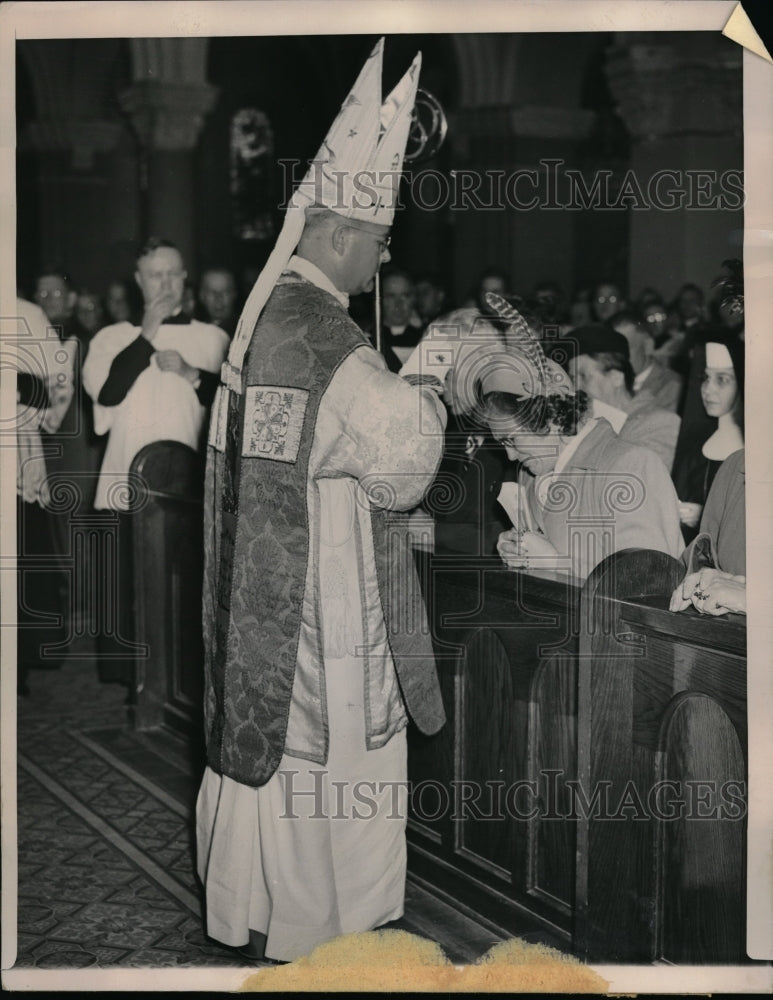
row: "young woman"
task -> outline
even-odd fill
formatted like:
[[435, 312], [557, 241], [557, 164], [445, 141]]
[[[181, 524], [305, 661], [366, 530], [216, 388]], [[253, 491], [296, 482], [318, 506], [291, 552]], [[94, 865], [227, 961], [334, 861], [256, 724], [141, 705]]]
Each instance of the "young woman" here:
[[680, 494], [680, 516], [688, 542], [694, 534], [714, 478], [723, 461], [744, 446], [743, 419], [744, 343], [733, 336], [710, 335], [701, 346], [704, 358], [700, 394], [702, 408], [706, 416], [711, 419], [713, 428], [700, 444], [691, 430], [689, 413], [685, 413], [680, 436], [692, 441], [689, 449], [677, 447], [673, 476]]
[[659, 550], [677, 556], [682, 550], [676, 493], [663, 463], [652, 451], [620, 440], [607, 420], [590, 416], [588, 395], [575, 390], [566, 372], [545, 357], [538, 341], [512, 307], [490, 295], [488, 301], [510, 325], [506, 334], [507, 358], [483, 371], [478, 390], [480, 408], [494, 438], [503, 444], [510, 459], [522, 463], [512, 528], [499, 535], [498, 552], [509, 567], [560, 570], [582, 579], [606, 556], [621, 549], [635, 547]]

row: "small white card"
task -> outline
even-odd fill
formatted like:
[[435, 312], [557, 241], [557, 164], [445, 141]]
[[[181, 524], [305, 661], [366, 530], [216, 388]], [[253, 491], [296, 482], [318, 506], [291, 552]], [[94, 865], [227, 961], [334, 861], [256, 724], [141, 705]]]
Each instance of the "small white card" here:
[[454, 340], [437, 337], [432, 337], [420, 342], [408, 358], [400, 370], [400, 375], [404, 377], [410, 375], [433, 376], [444, 382], [448, 372], [454, 365], [459, 347], [459, 340], [457, 336]]
[[509, 481], [504, 481], [501, 486], [497, 500], [506, 512], [514, 527], [521, 531], [535, 531], [534, 521], [530, 511], [529, 504], [525, 489], [520, 483]]
[[497, 499], [509, 517], [514, 528], [525, 531], [526, 525], [523, 509], [525, 500], [522, 494], [522, 488], [517, 482], [502, 482]]

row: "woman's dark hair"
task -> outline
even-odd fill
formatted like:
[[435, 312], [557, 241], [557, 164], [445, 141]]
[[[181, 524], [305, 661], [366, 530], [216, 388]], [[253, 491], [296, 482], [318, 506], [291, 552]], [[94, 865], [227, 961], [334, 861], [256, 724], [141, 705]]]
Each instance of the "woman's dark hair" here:
[[562, 435], [569, 436], [576, 434], [579, 422], [588, 409], [590, 401], [586, 393], [580, 389], [575, 395], [560, 395], [538, 396], [526, 398], [505, 392], [493, 392], [486, 394], [482, 401], [483, 410], [488, 414], [511, 420], [523, 430], [533, 433], [548, 433], [550, 424], [554, 424]]

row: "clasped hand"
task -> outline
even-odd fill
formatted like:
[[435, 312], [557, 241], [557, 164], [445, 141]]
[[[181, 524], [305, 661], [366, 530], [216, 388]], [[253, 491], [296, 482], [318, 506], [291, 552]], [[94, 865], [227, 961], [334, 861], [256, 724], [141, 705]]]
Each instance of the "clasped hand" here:
[[678, 612], [692, 605], [701, 613], [717, 616], [732, 612], [746, 614], [746, 576], [729, 574], [714, 568], [704, 568], [697, 572], [687, 575], [673, 592], [669, 606], [671, 611]]
[[188, 364], [176, 350], [163, 350], [154, 353], [155, 363], [160, 370], [174, 373], [193, 383], [198, 376], [198, 369]]
[[497, 550], [504, 563], [510, 568], [525, 568], [534, 567], [547, 557], [557, 557], [559, 553], [545, 536], [539, 533], [531, 531], [519, 531], [516, 527], [500, 533], [497, 544]]

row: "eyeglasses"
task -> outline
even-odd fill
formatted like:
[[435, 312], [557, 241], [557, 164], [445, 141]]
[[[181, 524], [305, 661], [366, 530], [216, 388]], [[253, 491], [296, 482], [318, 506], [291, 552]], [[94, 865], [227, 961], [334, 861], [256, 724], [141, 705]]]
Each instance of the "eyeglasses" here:
[[505, 448], [510, 448], [517, 451], [518, 449], [516, 441], [514, 436], [508, 436], [503, 438], [496, 438], [498, 444]]
[[618, 301], [618, 297], [613, 295], [608, 296], [596, 296], [595, 301], [600, 303], [607, 302], [614, 303]]
[[664, 321], [668, 317], [663, 313], [653, 313], [646, 317], [646, 322], [651, 324]]
[[372, 237], [377, 240], [377, 244], [380, 254], [384, 254], [390, 246], [391, 242], [391, 233], [383, 237], [376, 233], [359, 225], [349, 224], [346, 228], [354, 229]]

